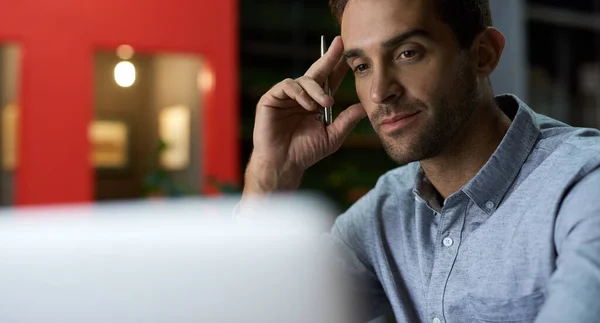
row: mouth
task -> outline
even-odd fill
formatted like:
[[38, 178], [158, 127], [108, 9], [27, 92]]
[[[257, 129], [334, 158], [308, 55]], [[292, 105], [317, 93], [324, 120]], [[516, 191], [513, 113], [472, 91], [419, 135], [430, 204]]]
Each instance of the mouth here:
[[421, 111], [418, 111], [413, 113], [407, 114], [401, 114], [390, 117], [383, 120], [380, 125], [380, 130], [386, 133], [393, 132], [401, 129], [407, 126], [415, 120], [416, 120]]

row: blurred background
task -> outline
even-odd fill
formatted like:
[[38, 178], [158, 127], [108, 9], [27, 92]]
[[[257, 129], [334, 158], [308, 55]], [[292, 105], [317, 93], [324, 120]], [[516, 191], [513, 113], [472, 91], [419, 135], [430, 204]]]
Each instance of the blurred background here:
[[[262, 94], [276, 83], [288, 77], [299, 77], [319, 56], [319, 35], [325, 35], [330, 40], [339, 33], [339, 26], [331, 15], [326, 1], [288, 0], [265, 2], [259, 1], [137, 0], [124, 3], [114, 0], [85, 2], [70, 0], [54, 2], [31, 0], [26, 3], [2, 0], [4, 11], [0, 14], [0, 72], [1, 144], [0, 201], [3, 206], [228, 194], [241, 192], [243, 172], [251, 152], [255, 105]], [[507, 37], [507, 46], [501, 63], [491, 79], [496, 93], [511, 92], [521, 97], [535, 110], [575, 126], [600, 127], [600, 0], [491, 0], [494, 23]], [[301, 188], [323, 192], [343, 211], [372, 187], [380, 175], [397, 166], [385, 154], [368, 121], [362, 121], [339, 151], [307, 171]], [[357, 101], [353, 78], [349, 75], [336, 95], [335, 113]]]

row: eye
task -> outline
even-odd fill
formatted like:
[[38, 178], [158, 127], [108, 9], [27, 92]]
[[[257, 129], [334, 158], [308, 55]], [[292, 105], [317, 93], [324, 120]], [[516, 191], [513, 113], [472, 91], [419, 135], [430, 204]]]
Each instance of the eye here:
[[354, 72], [357, 73], [361, 73], [365, 71], [368, 67], [367, 64], [361, 64], [357, 65], [354, 69]]
[[407, 50], [402, 52], [401, 52], [399, 56], [400, 59], [410, 59], [414, 57], [418, 54], [418, 52], [414, 50]]

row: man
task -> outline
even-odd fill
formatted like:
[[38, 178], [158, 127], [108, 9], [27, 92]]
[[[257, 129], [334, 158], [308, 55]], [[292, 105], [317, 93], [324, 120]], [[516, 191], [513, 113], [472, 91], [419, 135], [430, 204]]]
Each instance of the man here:
[[[371, 191], [336, 220], [331, 234], [346, 256], [346, 269], [368, 284], [369, 317], [379, 315], [390, 304], [397, 322], [600, 322], [600, 131], [574, 128], [536, 113], [513, 95], [494, 96], [488, 79], [500, 60], [505, 43], [503, 35], [492, 27], [488, 0], [331, 0], [330, 6], [341, 23], [341, 36], [334, 40], [326, 56], [316, 62], [302, 77], [277, 84], [258, 102], [254, 135], [254, 150], [246, 172], [242, 209], [251, 196], [298, 188], [304, 170], [338, 149], [358, 120], [367, 115], [390, 157], [403, 166], [386, 173]], [[335, 90], [349, 67], [353, 72], [360, 103], [343, 110], [331, 126], [324, 126], [317, 116], [322, 106], [331, 106], [334, 100], [321, 87], [327, 77]]]

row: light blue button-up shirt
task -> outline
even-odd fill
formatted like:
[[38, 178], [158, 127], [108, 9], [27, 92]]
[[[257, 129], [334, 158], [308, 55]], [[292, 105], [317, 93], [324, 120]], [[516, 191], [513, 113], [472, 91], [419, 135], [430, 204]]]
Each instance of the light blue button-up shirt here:
[[332, 231], [335, 240], [345, 254], [346, 268], [358, 279], [367, 283], [368, 315], [372, 317], [379, 315], [390, 305], [397, 322], [438, 322], [442, 323], [489, 322], [600, 322], [600, 132], [592, 129], [574, 128], [534, 112], [515, 96], [503, 95], [496, 98], [498, 105], [512, 120], [512, 124], [496, 151], [472, 180], [442, 203], [417, 162], [392, 170], [380, 178], [375, 188], [337, 219]]

